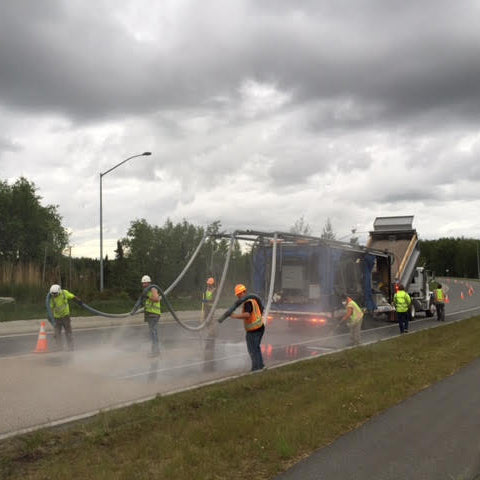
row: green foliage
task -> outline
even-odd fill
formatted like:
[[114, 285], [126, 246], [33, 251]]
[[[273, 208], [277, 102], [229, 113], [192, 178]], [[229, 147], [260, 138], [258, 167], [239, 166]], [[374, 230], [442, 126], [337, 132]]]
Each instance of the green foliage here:
[[420, 241], [420, 247], [421, 255], [420, 262], [435, 273], [438, 276], [449, 276], [469, 278], [478, 278], [478, 250], [480, 247], [480, 241], [475, 239], [467, 239], [463, 238], [443, 238], [436, 240], [426, 240]]
[[46, 251], [49, 256], [59, 256], [68, 242], [68, 235], [61, 223], [61, 218], [57, 211], [57, 206], [41, 206], [41, 197], [36, 194], [36, 187], [22, 176], [13, 185], [9, 185], [5, 182], [0, 181], [0, 259], [20, 262], [37, 261], [43, 261]]

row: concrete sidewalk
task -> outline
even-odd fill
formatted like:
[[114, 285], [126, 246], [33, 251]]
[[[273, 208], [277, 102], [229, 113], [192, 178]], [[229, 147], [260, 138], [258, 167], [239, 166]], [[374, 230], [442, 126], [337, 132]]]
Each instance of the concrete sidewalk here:
[[332, 444], [315, 452], [309, 457], [279, 476], [277, 480], [336, 480], [340, 479], [357, 480], [467, 480], [480, 479], [480, 383], [480, 358], [458, 372], [421, 392], [372, 419], [359, 428], [341, 437]]

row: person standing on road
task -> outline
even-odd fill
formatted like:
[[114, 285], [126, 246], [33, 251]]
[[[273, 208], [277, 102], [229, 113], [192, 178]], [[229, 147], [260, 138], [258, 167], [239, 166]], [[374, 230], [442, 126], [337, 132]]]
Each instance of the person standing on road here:
[[[251, 371], [255, 371], [265, 369], [261, 349], [261, 342], [265, 329], [262, 316], [263, 312], [263, 307], [262, 303], [253, 298], [244, 302], [242, 306], [242, 313], [238, 314], [231, 314], [230, 318], [242, 319], [244, 322], [244, 327], [246, 331], [246, 339], [247, 349], [251, 359]], [[235, 286], [234, 292], [238, 299], [244, 298], [247, 294], [247, 290], [244, 284], [239, 284]]]
[[63, 350], [63, 343], [61, 334], [62, 328], [64, 329], [67, 343], [67, 347], [69, 351], [73, 351], [74, 349], [73, 337], [71, 324], [69, 300], [74, 300], [80, 304], [82, 303], [81, 299], [74, 294], [65, 289], [61, 289], [60, 285], [54, 283], [50, 288], [50, 306], [55, 322], [54, 331], [56, 345], [59, 350]]
[[[151, 349], [150, 356], [158, 356], [160, 352], [159, 350], [158, 331], [158, 325], [161, 313], [160, 298], [158, 290], [154, 287], [151, 287], [143, 298], [144, 316], [144, 321], [148, 323], [151, 342]], [[151, 279], [149, 275], [144, 275], [141, 280], [142, 286], [144, 290], [151, 286]]]
[[346, 301], [342, 302], [346, 307], [346, 314], [342, 317], [341, 322], [346, 321], [348, 326], [350, 330], [351, 340], [351, 345], [355, 346], [360, 344], [361, 327], [364, 315], [362, 310], [354, 300], [347, 296]]
[[437, 287], [434, 291], [434, 301], [436, 309], [437, 315], [437, 321], [445, 321], [445, 295], [442, 288], [442, 285], [439, 283], [438, 282]]
[[[202, 322], [206, 320], [210, 314], [213, 304], [214, 296], [216, 288], [215, 287], [215, 281], [213, 277], [209, 277], [206, 282], [207, 286], [202, 299]], [[211, 350], [214, 348], [215, 344], [216, 333], [217, 327], [217, 322], [214, 322], [212, 318], [207, 327], [207, 335], [205, 347], [206, 349]]]
[[411, 299], [409, 295], [402, 284], [399, 284], [398, 289], [394, 296], [394, 303], [398, 322], [401, 334], [408, 333], [409, 321], [409, 310], [411, 303]]

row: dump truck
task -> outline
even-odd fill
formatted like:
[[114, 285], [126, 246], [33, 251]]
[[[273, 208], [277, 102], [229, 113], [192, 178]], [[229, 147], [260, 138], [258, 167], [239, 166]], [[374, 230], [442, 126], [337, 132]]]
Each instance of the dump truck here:
[[424, 312], [426, 316], [433, 316], [435, 312], [433, 293], [428, 286], [432, 278], [430, 273], [424, 266], [417, 266], [420, 255], [417, 231], [413, 228], [413, 216], [391, 216], [389, 217], [376, 217], [373, 226], [373, 230], [369, 232], [369, 238], [367, 242], [367, 248], [376, 249], [388, 252], [392, 255], [391, 263], [387, 269], [380, 268], [374, 273], [373, 288], [381, 289], [386, 282], [393, 283], [393, 288], [389, 289], [389, 302], [393, 304], [393, 295], [400, 284], [402, 284], [411, 297], [412, 301], [410, 313], [413, 319], [417, 312]]
[[[417, 265], [420, 255], [417, 233], [413, 227], [413, 216], [376, 217], [366, 246], [315, 237], [282, 233], [273, 234], [257, 232], [253, 250], [253, 289], [267, 300], [271, 290], [272, 295], [270, 312], [272, 316], [284, 318], [291, 324], [302, 322], [326, 324], [333, 318], [338, 318], [344, 311], [342, 303], [346, 296], [351, 297], [369, 313], [369, 318], [386, 317], [394, 320], [393, 298], [399, 284], [403, 284], [412, 297], [411, 316], [420, 311], [431, 317], [435, 312], [433, 297], [429, 287], [429, 275], [426, 269]], [[273, 289], [270, 288], [273, 262], [275, 261]], [[276, 258], [272, 258], [273, 242], [276, 242]]]

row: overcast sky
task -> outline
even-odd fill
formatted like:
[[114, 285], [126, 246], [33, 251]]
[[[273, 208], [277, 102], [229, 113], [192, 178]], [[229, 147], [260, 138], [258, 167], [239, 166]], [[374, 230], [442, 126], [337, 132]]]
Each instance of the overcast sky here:
[[35, 183], [44, 205], [55, 204], [70, 232], [74, 256], [99, 257], [99, 175], [132, 155], [151, 150], [152, 157], [136, 157], [103, 177], [104, 251], [112, 258], [117, 239], [125, 237], [131, 221], [144, 217], [151, 225], [163, 225], [167, 218], [205, 226], [219, 219], [224, 229], [288, 230], [302, 216], [314, 235], [320, 235], [328, 217], [338, 237], [347, 236], [350, 230], [369, 231], [376, 216], [413, 215], [420, 238], [431, 239], [447, 236], [480, 237], [480, 1], [424, 0], [255, 0], [121, 0], [3, 0], [0, 18], [0, 179], [12, 182], [22, 176]]

